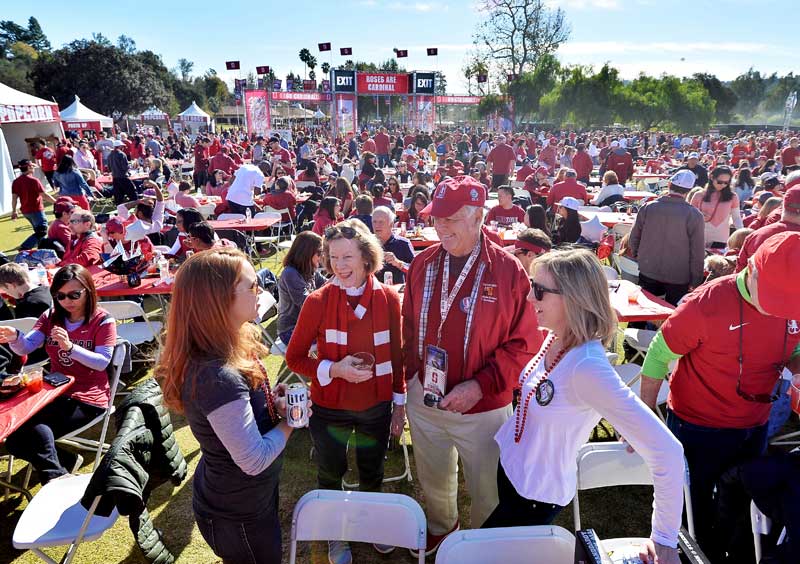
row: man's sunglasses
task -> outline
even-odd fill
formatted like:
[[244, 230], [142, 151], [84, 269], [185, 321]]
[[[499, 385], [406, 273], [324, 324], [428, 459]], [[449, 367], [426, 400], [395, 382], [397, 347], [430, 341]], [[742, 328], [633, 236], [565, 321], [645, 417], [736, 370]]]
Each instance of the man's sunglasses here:
[[89, 220], [81, 218], [82, 219], [70, 219], [70, 224], [77, 224], [89, 221]]
[[543, 301], [545, 293], [561, 294], [560, 290], [548, 288], [537, 283], [531, 278], [530, 280], [531, 284], [534, 294], [535, 299], [538, 301]]
[[83, 289], [65, 293], [59, 292], [55, 294], [57, 301], [63, 301], [67, 299], [74, 301], [79, 299], [86, 289]]

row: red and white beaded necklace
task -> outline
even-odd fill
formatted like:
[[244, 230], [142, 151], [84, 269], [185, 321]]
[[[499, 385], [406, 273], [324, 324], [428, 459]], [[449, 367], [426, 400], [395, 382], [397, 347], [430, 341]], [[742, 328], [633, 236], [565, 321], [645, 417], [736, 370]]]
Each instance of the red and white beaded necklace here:
[[532, 398], [537, 392], [544, 382], [548, 380], [550, 372], [554, 369], [567, 351], [567, 349], [562, 349], [553, 361], [549, 370], [546, 365], [546, 354], [556, 339], [554, 334], [550, 333], [547, 338], [541, 349], [529, 364], [526, 370], [521, 373], [519, 380], [519, 388], [522, 389], [529, 376], [536, 368], [540, 362], [544, 362], [544, 373], [538, 384], [528, 392], [518, 405], [515, 416], [515, 443], [519, 443], [523, 434], [527, 417], [529, 405]]
[[266, 397], [266, 406], [272, 423], [277, 423], [279, 419], [276, 408], [266, 368], [260, 359], [256, 358], [255, 361], [258, 366], [263, 377], [263, 380], [261, 385]]

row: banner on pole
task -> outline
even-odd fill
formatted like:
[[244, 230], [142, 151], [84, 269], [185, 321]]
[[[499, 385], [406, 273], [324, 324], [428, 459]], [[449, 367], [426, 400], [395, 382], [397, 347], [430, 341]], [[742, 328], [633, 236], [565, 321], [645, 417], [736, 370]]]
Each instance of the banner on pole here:
[[248, 134], [253, 134], [265, 136], [270, 128], [270, 110], [266, 91], [261, 90], [245, 90], [245, 107], [247, 130]]
[[357, 74], [357, 92], [369, 94], [408, 94], [408, 81], [409, 75], [405, 73], [371, 73], [361, 72]]
[[274, 79], [273, 82], [272, 87], [273, 85], [273, 90], [278, 91], [280, 91], [282, 87], [282, 80], [280, 79]]
[[265, 75], [270, 73], [270, 67], [268, 66], [257, 66], [256, 69], [257, 74], [264, 75]]
[[337, 94], [335, 98], [335, 115], [337, 130], [341, 135], [357, 131], [357, 107], [355, 94], [344, 93], [342, 94]]
[[420, 129], [427, 132], [432, 132], [435, 126], [435, 113], [434, 96], [424, 95], [408, 96], [408, 115], [409, 127], [416, 129]]
[[240, 68], [240, 61], [226, 61], [226, 69], [229, 70], [239, 70]]
[[317, 86], [317, 84], [316, 80], [303, 80], [303, 90], [306, 91], [311, 91], [316, 90]]

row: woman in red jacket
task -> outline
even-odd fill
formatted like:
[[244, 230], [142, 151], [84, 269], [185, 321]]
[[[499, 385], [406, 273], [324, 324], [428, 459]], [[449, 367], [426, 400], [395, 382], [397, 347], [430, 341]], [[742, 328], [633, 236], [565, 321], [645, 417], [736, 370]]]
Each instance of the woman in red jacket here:
[[[286, 361], [290, 369], [310, 379], [314, 408], [309, 427], [313, 439], [318, 467], [318, 484], [321, 489], [342, 489], [342, 478], [347, 470], [347, 439], [355, 429], [355, 446], [361, 491], [380, 491], [384, 473], [384, 458], [390, 431], [397, 437], [403, 431], [406, 393], [403, 374], [400, 299], [395, 289], [380, 283], [373, 274], [383, 266], [383, 250], [377, 238], [358, 220], [346, 220], [326, 230], [323, 245], [323, 261], [326, 269], [334, 275], [330, 282], [306, 298], [286, 353]], [[329, 561], [335, 564], [351, 561], [350, 549], [346, 542], [330, 541], [329, 546]], [[309, 357], [309, 350], [313, 342], [317, 343], [317, 358]], [[386, 554], [395, 547], [376, 545], [376, 551]]]
[[70, 217], [70, 229], [73, 235], [61, 261], [57, 266], [65, 266], [69, 264], [77, 264], [88, 267], [102, 262], [101, 254], [103, 249], [103, 243], [101, 238], [95, 231], [96, 227], [94, 215], [89, 211], [79, 208], [75, 208]]

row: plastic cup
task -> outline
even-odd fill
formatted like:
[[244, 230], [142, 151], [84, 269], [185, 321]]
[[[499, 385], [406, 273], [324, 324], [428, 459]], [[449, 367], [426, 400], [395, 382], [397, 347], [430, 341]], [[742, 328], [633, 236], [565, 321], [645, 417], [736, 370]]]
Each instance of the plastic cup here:
[[360, 352], [353, 355], [356, 360], [355, 366], [360, 369], [368, 370], [372, 370], [375, 363], [375, 359], [373, 355], [369, 353], [364, 352]]
[[42, 390], [43, 386], [43, 374], [41, 368], [32, 368], [24, 371], [24, 379], [26, 388], [30, 394], [35, 394]]
[[637, 304], [639, 300], [641, 293], [639, 290], [633, 290], [628, 296], [628, 302], [631, 304]]
[[800, 416], [800, 374], [794, 374], [790, 388], [790, 397], [791, 409]]

